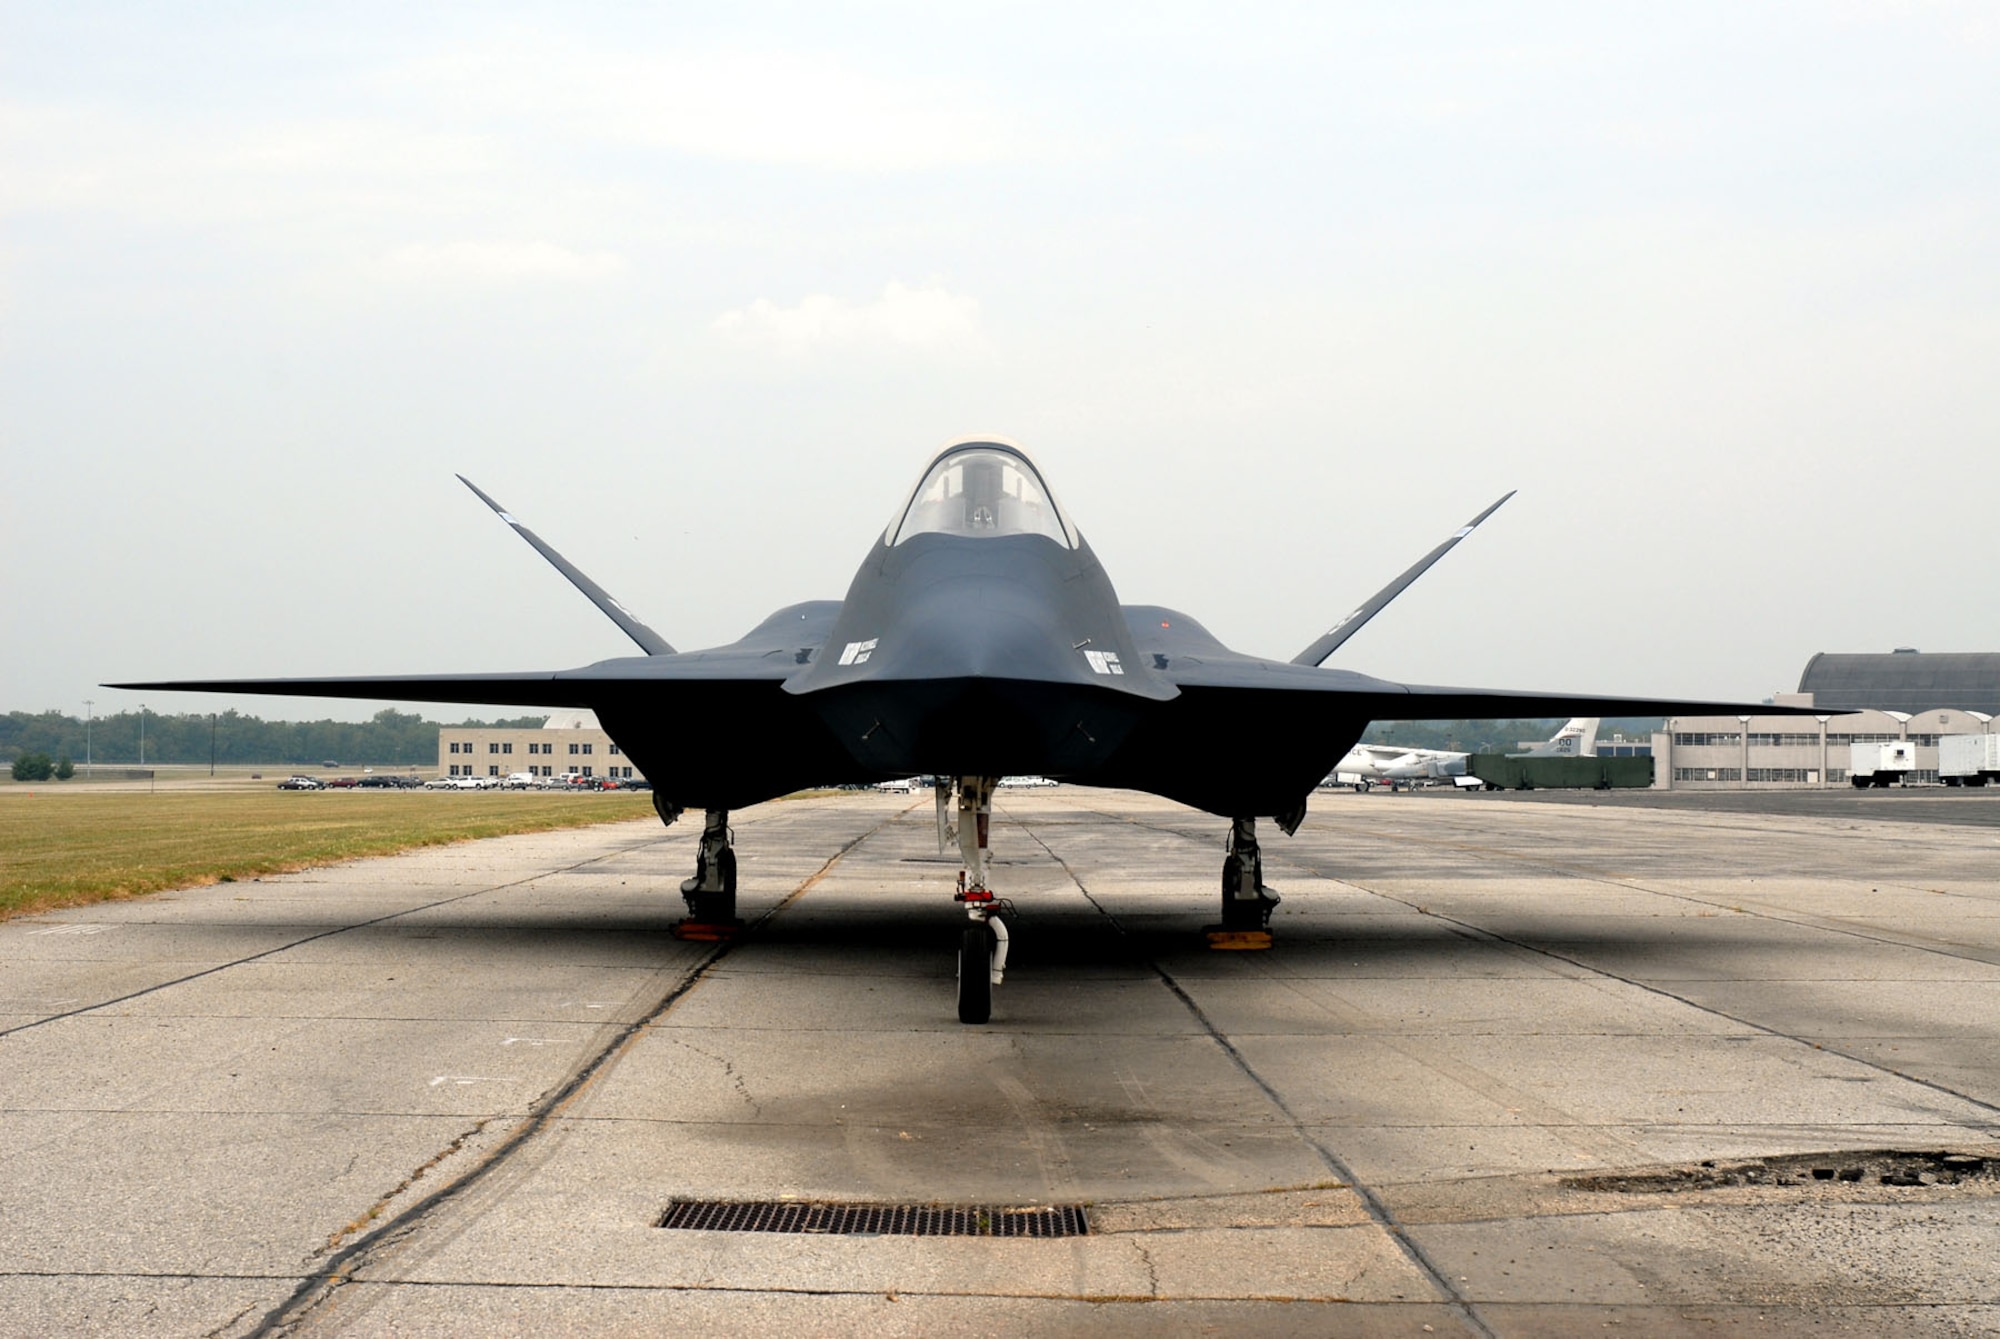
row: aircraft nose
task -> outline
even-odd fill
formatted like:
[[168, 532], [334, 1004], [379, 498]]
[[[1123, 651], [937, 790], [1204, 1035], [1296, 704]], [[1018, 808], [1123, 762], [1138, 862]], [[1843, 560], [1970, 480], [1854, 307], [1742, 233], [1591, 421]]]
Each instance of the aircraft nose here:
[[1062, 626], [1060, 616], [1020, 584], [988, 578], [963, 578], [937, 583], [906, 604], [893, 628], [885, 629], [876, 651], [876, 678], [971, 679], [1000, 678], [1037, 681], [1086, 682], [1092, 678], [1088, 662], [1074, 642], [1086, 640], [1087, 634]]

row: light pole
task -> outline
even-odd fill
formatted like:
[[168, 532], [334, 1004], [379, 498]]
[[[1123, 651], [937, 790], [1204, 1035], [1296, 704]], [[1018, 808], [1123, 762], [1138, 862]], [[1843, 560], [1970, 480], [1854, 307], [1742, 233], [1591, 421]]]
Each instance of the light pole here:
[[93, 699], [85, 699], [86, 713], [86, 779], [90, 780], [92, 775], [91, 756], [91, 727]]
[[139, 764], [142, 769], [145, 762], [144, 752], [145, 736], [146, 706], [142, 702], [140, 711], [139, 732]]
[[210, 775], [212, 779], [215, 774], [216, 744], [216, 713], [211, 711], [211, 752]]

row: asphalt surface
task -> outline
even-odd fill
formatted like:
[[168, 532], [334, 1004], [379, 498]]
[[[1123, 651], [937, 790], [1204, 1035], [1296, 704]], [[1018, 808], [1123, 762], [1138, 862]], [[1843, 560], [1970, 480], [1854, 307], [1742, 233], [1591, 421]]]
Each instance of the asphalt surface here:
[[[1630, 809], [1657, 809], [1678, 812], [1736, 813], [2000, 828], [2000, 788], [1967, 789], [1929, 786], [1856, 789], [1848, 785], [1821, 789], [1665, 790], [1639, 789], [1606, 791], [1574, 790], [1506, 791], [1488, 793], [1492, 801], [1575, 805]], [[1429, 796], [1443, 792], [1418, 792]]]
[[[1975, 826], [1845, 815], [1530, 802], [1489, 795], [1321, 796], [1297, 838], [1268, 837], [1268, 876], [1285, 896], [1268, 953], [1211, 953], [1197, 932], [1213, 916], [1223, 823], [1144, 797], [1069, 789], [1002, 792], [994, 880], [1017, 903], [1015, 960], [984, 1028], [953, 1021], [954, 864], [938, 859], [928, 802], [862, 793], [763, 806], [736, 819], [747, 939], [726, 949], [669, 938], [695, 830], [642, 824], [509, 838], [0, 923], [0, 1330], [9, 1334], [358, 1335], [640, 1333], [1993, 1334], [2000, 1325], [2000, 1175], [1883, 1185], [1884, 1150], [2000, 1154], [2000, 836]], [[1091, 1235], [1059, 1240], [690, 1232], [653, 1226], [677, 1197], [1091, 1207]]]

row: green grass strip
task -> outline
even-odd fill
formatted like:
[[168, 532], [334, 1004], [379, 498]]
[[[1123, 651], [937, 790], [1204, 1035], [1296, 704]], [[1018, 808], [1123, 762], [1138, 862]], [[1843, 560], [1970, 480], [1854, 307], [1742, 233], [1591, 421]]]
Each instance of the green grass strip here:
[[150, 794], [136, 792], [63, 794], [42, 790], [0, 798], [0, 918], [300, 869], [307, 867], [495, 836], [617, 822], [651, 814], [651, 804], [643, 795], [595, 793], [277, 792]]

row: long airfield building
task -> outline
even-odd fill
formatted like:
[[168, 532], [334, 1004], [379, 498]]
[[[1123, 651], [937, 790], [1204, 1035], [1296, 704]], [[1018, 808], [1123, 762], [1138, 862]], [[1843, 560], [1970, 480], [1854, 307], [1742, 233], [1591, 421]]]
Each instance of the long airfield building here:
[[1916, 747], [1909, 782], [1939, 781], [1938, 743], [1942, 736], [1993, 733], [2000, 713], [2000, 653], [1927, 654], [1903, 648], [1890, 654], [1816, 654], [1804, 669], [1797, 693], [1777, 695], [1773, 704], [1824, 708], [1825, 716], [1674, 717], [1654, 739], [1655, 787], [1676, 789], [1813, 788], [1849, 785], [1851, 745], [1908, 741]]

